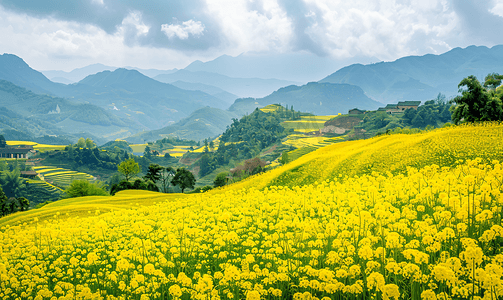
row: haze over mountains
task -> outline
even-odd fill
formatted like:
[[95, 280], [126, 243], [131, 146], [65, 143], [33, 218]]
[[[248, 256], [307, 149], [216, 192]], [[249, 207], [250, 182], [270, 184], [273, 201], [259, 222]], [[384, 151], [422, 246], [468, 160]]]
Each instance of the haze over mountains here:
[[[135, 141], [155, 139], [168, 135], [197, 140], [218, 135], [236, 118], [269, 104], [293, 105], [293, 109], [316, 114], [330, 114], [345, 113], [352, 108], [373, 110], [386, 103], [394, 103], [404, 100], [430, 100], [443, 92], [448, 98], [457, 94], [457, 86], [461, 79], [469, 75], [475, 75], [481, 79], [490, 72], [501, 72], [503, 65], [503, 45], [490, 48], [473, 46], [463, 49], [457, 48], [441, 55], [409, 56], [394, 61], [369, 64], [353, 64], [338, 70], [326, 71], [323, 80], [302, 85], [290, 79], [315, 77], [314, 68], [306, 68], [307, 63], [317, 64], [320, 70], [327, 70], [331, 68], [324, 58], [303, 61], [301, 54], [282, 57], [276, 56], [264, 56], [262, 61], [259, 54], [248, 54], [235, 57], [223, 56], [209, 62], [194, 62], [182, 70], [149, 70], [118, 68], [97, 64], [67, 72], [59, 71], [47, 71], [43, 74], [29, 67], [21, 58], [11, 54], [0, 55], [0, 80], [4, 80], [4, 90], [0, 92], [0, 132], [7, 130], [23, 132], [32, 137], [43, 135], [67, 135], [70, 139], [79, 134], [90, 134], [102, 141], [129, 137]], [[51, 81], [44, 74], [56, 80], [75, 83], [65, 84]], [[57, 117], [48, 113], [55, 110], [57, 105], [60, 110]], [[297, 62], [287, 66], [286, 61]], [[304, 77], [298, 75], [306, 70]]]
[[425, 100], [434, 98], [439, 93], [443, 93], [449, 98], [456, 95], [458, 91], [457, 86], [462, 79], [470, 75], [475, 75], [482, 81], [487, 74], [494, 72], [502, 74], [503, 66], [503, 44], [490, 48], [483, 46], [471, 46], [464, 49], [457, 48], [440, 55], [408, 56], [392, 62], [371, 64], [370, 65], [354, 64], [343, 68], [321, 80], [319, 82], [342, 83], [353, 84], [361, 87], [369, 97], [384, 103], [394, 103], [404, 100]]

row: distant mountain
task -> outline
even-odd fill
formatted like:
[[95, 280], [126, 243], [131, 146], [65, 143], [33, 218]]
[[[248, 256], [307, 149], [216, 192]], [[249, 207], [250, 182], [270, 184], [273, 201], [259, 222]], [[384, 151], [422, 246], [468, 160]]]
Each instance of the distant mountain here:
[[[194, 91], [184, 90], [169, 84], [162, 83], [144, 75], [135, 70], [117, 69], [113, 71], [105, 71], [90, 75], [77, 83], [68, 85], [52, 82], [41, 73], [32, 69], [20, 58], [14, 55], [5, 54], [0, 57], [0, 78], [8, 81], [37, 93], [47, 94], [70, 99], [74, 102], [93, 104], [104, 109], [108, 113], [126, 121], [129, 127], [116, 130], [125, 133], [136, 127], [136, 131], [158, 129], [189, 116], [194, 110], [207, 106], [224, 109], [228, 107], [229, 103], [200, 91]], [[79, 125], [68, 121], [65, 125], [70, 127]], [[106, 68], [102, 65], [95, 65], [94, 68]], [[106, 134], [100, 130], [96, 129], [99, 134]], [[109, 134], [115, 135], [117, 131], [109, 132]]]
[[[288, 53], [278, 53], [274, 54], [247, 52], [235, 57], [223, 55], [211, 61], [206, 62], [196, 61], [187, 66], [184, 70], [194, 72], [205, 72], [216, 73], [235, 78], [274, 78], [297, 82], [296, 85], [319, 80], [335, 70], [356, 62], [367, 63], [379, 61], [375, 58], [359, 57], [355, 57], [347, 59], [337, 59], [327, 56], [321, 56], [306, 52]], [[249, 94], [240, 96], [255, 96]]]
[[312, 113], [318, 115], [327, 115], [341, 113], [347, 113], [349, 109], [356, 108], [371, 110], [376, 109], [383, 104], [367, 97], [361, 88], [357, 86], [346, 84], [320, 83], [312, 82], [302, 86], [298, 86], [292, 85], [278, 90], [270, 95], [263, 98], [254, 99], [254, 98], [237, 99], [233, 105], [228, 110], [241, 115], [252, 112], [257, 107], [262, 107], [271, 104], [277, 104], [293, 106], [295, 110]]
[[238, 118], [238, 115], [232, 112], [226, 111], [220, 109], [208, 107], [204, 107], [195, 111], [188, 117], [174, 124], [165, 127], [161, 129], [140, 133], [126, 138], [127, 141], [133, 143], [142, 143], [145, 141], [154, 141], [168, 136], [177, 137], [184, 139], [197, 141], [212, 137], [216, 137], [226, 130], [226, 127], [231, 124], [233, 118]]
[[503, 73], [503, 44], [491, 48], [472, 46], [463, 49], [459, 47], [440, 55], [408, 56], [392, 62], [384, 62], [370, 65], [354, 64], [341, 69], [321, 80], [320, 82], [353, 84], [361, 87], [369, 97], [384, 103], [395, 103], [402, 100], [427, 100], [435, 98], [438, 93], [442, 93], [449, 97], [457, 95], [459, 82], [464, 78], [470, 75], [475, 75], [482, 82], [486, 74], [494, 72]]
[[180, 70], [174, 73], [159, 75], [154, 77], [156, 80], [167, 83], [173, 83], [177, 81], [182, 81], [192, 83], [200, 83], [217, 87], [240, 97], [263, 97], [282, 87], [293, 84], [297, 84], [296, 82], [274, 79], [248, 78], [234, 78], [215, 73], [207, 72], [193, 72], [185, 70]]
[[9, 54], [4, 54], [0, 56], [0, 80], [5, 80], [11, 82], [16, 85], [26, 88], [36, 93], [42, 93], [47, 94], [54, 90], [58, 90], [65, 85], [53, 82], [48, 79], [41, 73], [29, 67], [22, 59], [15, 55]]
[[181, 81], [176, 81], [171, 84], [182, 89], [187, 90], [198, 90], [206, 93], [220, 99], [225, 102], [229, 104], [229, 106], [239, 97], [235, 95], [217, 87], [200, 83], [193, 83]]
[[62, 71], [58, 70], [54, 70], [40, 71], [48, 78], [52, 80], [50, 81], [60, 82], [68, 84], [61, 79], [66, 79], [66, 81], [70, 83], [74, 83], [79, 81], [90, 75], [105, 71], [113, 71], [118, 68], [96, 63], [98, 64], [94, 64], [84, 67], [75, 69], [69, 72]]
[[189, 91], [178, 88], [172, 85], [159, 82], [148, 77], [135, 70], [118, 69], [112, 72], [105, 71], [87, 77], [76, 84], [70, 85], [64, 93], [58, 93], [62, 96], [68, 97], [80, 102], [88, 102], [105, 108], [110, 112], [139, 125], [148, 130], [158, 129], [188, 116], [196, 109], [207, 106], [225, 109], [229, 106], [220, 99], [199, 91]]
[[[101, 64], [97, 63], [80, 68], [77, 68], [69, 72], [58, 70], [53, 70], [41, 71], [44, 75], [52, 81], [67, 84], [78, 82], [86, 77], [100, 72], [107, 71], [113, 71], [117, 69], [117, 67], [108, 66]], [[134, 67], [126, 67], [126, 69], [136, 70], [148, 77], [153, 77], [162, 74], [169, 74], [177, 71], [177, 69], [169, 70], [146, 69], [142, 69]]]
[[66, 99], [44, 95], [36, 94], [24, 88], [17, 86], [10, 82], [0, 79], [0, 131], [9, 135], [11, 139], [25, 136], [31, 139], [47, 135], [66, 136], [72, 136], [76, 139], [81, 136], [92, 137], [96, 135], [113, 137], [115, 132], [121, 132], [126, 135], [139, 130], [133, 125], [128, 124], [117, 117], [110, 114], [103, 109], [90, 104], [77, 104]]

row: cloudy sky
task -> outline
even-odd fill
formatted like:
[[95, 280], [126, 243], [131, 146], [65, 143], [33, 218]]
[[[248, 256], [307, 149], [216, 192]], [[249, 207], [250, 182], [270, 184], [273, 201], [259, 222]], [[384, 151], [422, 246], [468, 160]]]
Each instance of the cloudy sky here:
[[503, 43], [503, 0], [256, 0], [33, 0], [29, 1], [9, 0], [0, 0], [0, 53], [11, 53], [20, 56], [32, 67], [39, 70], [51, 70], [58, 69], [67, 71], [94, 63], [101, 63], [113, 66], [129, 66], [161, 69], [182, 68], [197, 59], [207, 62], [223, 54], [235, 56], [245, 52], [276, 53], [306, 52], [315, 55], [340, 60], [355, 57], [373, 57], [387, 61], [408, 55], [439, 54], [454, 48], [475, 45], [491, 46]]

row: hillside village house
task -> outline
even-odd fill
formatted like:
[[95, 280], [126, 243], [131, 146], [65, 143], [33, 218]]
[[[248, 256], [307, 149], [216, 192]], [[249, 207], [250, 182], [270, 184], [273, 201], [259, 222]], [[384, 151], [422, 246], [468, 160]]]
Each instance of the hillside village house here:
[[361, 110], [357, 108], [354, 108], [350, 110], [349, 109], [348, 114], [351, 115], [363, 114], [367, 111], [364, 110]]
[[403, 112], [408, 109], [411, 108], [417, 110], [418, 107], [421, 103], [421, 101], [402, 101], [395, 104], [389, 104], [385, 107], [383, 108], [379, 108], [378, 111], [385, 111], [388, 113], [398, 113]]
[[26, 159], [32, 156], [35, 152], [32, 147], [28, 146], [23, 146], [25, 147], [10, 147], [0, 148], [0, 158], [7, 158], [22, 159]]

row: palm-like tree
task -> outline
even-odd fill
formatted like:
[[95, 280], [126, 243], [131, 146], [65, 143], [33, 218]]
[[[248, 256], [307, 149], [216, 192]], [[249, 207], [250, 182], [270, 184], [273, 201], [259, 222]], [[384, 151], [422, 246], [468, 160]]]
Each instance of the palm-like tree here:
[[6, 171], [8, 170], [3, 171], [0, 177], [0, 183], [7, 197], [19, 197], [23, 196], [23, 193], [26, 187], [26, 185], [23, 178], [20, 177], [20, 172], [18, 168], [17, 168], [12, 171]]

